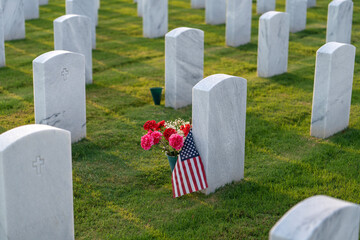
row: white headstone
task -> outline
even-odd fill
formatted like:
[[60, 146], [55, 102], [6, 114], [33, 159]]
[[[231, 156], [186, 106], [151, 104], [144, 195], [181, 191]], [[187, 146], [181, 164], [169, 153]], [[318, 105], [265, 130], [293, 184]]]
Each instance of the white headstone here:
[[356, 49], [352, 45], [334, 42], [331, 42], [326, 44], [317, 51], [313, 100], [311, 126], [311, 136], [322, 138], [326, 138], [347, 128], [349, 123], [350, 108], [351, 102], [352, 88], [354, 71], [355, 53]]
[[64, 129], [71, 132], [72, 142], [76, 142], [86, 137], [86, 113], [85, 80], [85, 60], [83, 55], [66, 51], [59, 50], [46, 53], [36, 58], [33, 62], [34, 96], [35, 114], [35, 122], [38, 124], [44, 124]]
[[287, 212], [276, 224], [270, 231], [270, 240], [351, 240], [359, 240], [360, 209], [359, 205], [326, 196], [313, 196], [299, 203]]
[[39, 17], [39, 0], [23, 0], [24, 2], [24, 12], [25, 20], [34, 19], [38, 19]]
[[168, 107], [172, 107], [176, 109], [192, 104], [192, 89], [199, 81], [203, 79], [204, 53], [204, 32], [201, 30], [190, 28], [181, 27], [173, 30], [166, 34], [165, 41], [165, 105]]
[[139, 17], [143, 17], [143, 0], [137, 0], [137, 14]]
[[5, 55], [4, 34], [4, 24], [3, 11], [0, 6], [0, 67], [4, 67], [5, 65]]
[[226, 44], [229, 46], [236, 47], [250, 42], [251, 38], [251, 31], [252, 9], [252, 0], [227, 0], [226, 26]]
[[309, 8], [317, 6], [316, 5], [316, 0], [307, 0], [307, 7]]
[[155, 38], [164, 36], [168, 31], [168, 0], [142, 0], [143, 12], [143, 33], [144, 37], [149, 38]]
[[261, 14], [265, 13], [269, 11], [274, 11], [276, 7], [276, 0], [257, 0], [257, 14]]
[[351, 43], [352, 24], [353, 10], [353, 2], [350, 0], [334, 0], [329, 4], [328, 11], [327, 31], [326, 42], [332, 42]]
[[89, 17], [91, 20], [92, 25], [91, 26], [92, 49], [96, 49], [96, 26], [97, 22], [98, 8], [96, 0], [66, 0], [66, 14], [70, 14], [83, 15]]
[[48, 4], [48, 0], [39, 0], [39, 5], [47, 5]]
[[226, 23], [226, 0], [205, 0], [205, 20], [206, 24], [217, 25]]
[[55, 50], [65, 50], [82, 54], [85, 56], [86, 80], [86, 84], [92, 84], [92, 49], [91, 32], [92, 24], [90, 18], [82, 15], [71, 15], [65, 15], [54, 20], [54, 40]]
[[27, 125], [10, 130], [0, 135], [0, 240], [25, 239], [50, 240], [74, 240], [74, 233], [73, 200], [72, 177], [72, 163], [70, 135], [68, 131], [63, 130], [49, 126], [41, 125]]
[[[98, 26], [99, 20], [99, 11], [101, 4], [100, 0], [95, 0], [96, 9], [95, 16], [95, 23], [96, 21], [95, 25]], [[96, 39], [96, 34], [95, 36]], [[96, 31], [94, 32], [96, 33]]]
[[246, 111], [247, 87], [247, 83], [246, 79], [222, 74], [216, 74], [208, 77], [199, 82], [193, 89], [193, 104], [192, 109], [193, 131], [194, 140], [203, 162], [206, 174], [208, 185], [208, 189], [205, 190], [206, 195], [212, 193], [218, 188], [234, 181], [240, 181], [244, 176], [245, 135]]
[[191, 7], [195, 9], [200, 9], [205, 8], [205, 0], [191, 0]]
[[25, 24], [24, 9], [24, 5], [23, 0], [0, 0], [1, 5], [0, 6], [3, 10], [4, 28], [4, 37], [5, 41], [20, 39], [24, 39], [25, 37]]
[[258, 51], [258, 59], [257, 63], [258, 69], [258, 76], [263, 77], [269, 77], [287, 72], [288, 57], [289, 35], [289, 17], [287, 13], [275, 12], [276, 11], [271, 11], [264, 14], [260, 17], [259, 24]]
[[295, 33], [303, 30], [306, 28], [307, 12], [307, 0], [286, 0], [286, 11], [289, 15], [290, 21], [290, 32]]

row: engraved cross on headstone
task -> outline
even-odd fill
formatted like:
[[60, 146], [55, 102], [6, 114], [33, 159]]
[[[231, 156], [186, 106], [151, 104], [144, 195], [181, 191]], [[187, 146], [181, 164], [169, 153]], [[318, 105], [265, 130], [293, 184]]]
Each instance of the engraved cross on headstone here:
[[45, 162], [43, 158], [40, 157], [42, 156], [37, 156], [35, 160], [32, 163], [33, 168], [36, 168], [36, 171], [37, 175], [41, 175], [41, 167], [44, 166]]
[[69, 73], [69, 72], [67, 68], [63, 68], [63, 69], [61, 73], [61, 77], [62, 76], [64, 81], [66, 81], [68, 77]]

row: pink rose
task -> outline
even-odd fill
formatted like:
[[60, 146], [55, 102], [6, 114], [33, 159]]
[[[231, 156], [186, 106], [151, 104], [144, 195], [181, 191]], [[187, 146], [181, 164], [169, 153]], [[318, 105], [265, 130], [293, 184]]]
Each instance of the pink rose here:
[[149, 150], [154, 144], [154, 139], [150, 133], [147, 134], [143, 136], [142, 135], [141, 142], [141, 147], [145, 150]]
[[155, 131], [151, 133], [151, 135], [154, 140], [154, 144], [158, 144], [162, 136], [162, 133], [158, 131]]
[[172, 134], [169, 139], [169, 143], [171, 147], [172, 147], [176, 150], [178, 151], [182, 148], [184, 144], [184, 140], [183, 137], [177, 134]]

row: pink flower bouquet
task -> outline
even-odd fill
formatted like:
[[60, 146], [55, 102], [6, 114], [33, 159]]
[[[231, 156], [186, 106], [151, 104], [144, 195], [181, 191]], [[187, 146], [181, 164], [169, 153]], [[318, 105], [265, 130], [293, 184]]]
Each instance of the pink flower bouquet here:
[[184, 141], [189, 132], [191, 128], [191, 124], [181, 119], [178, 119], [173, 122], [165, 122], [164, 120], [157, 123], [153, 120], [147, 121], [144, 125], [144, 129], [148, 133], [141, 137], [141, 147], [145, 150], [151, 150], [152, 146], [157, 145], [169, 156], [177, 156], [181, 150], [184, 144]]

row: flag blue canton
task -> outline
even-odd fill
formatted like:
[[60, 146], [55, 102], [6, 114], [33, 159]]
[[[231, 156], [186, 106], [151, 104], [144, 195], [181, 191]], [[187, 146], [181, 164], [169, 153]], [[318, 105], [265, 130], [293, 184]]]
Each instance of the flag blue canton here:
[[195, 146], [195, 144], [193, 138], [192, 131], [191, 129], [188, 135], [185, 140], [184, 145], [180, 153], [180, 157], [181, 161], [185, 161], [189, 159], [198, 157], [199, 155], [199, 154]]

